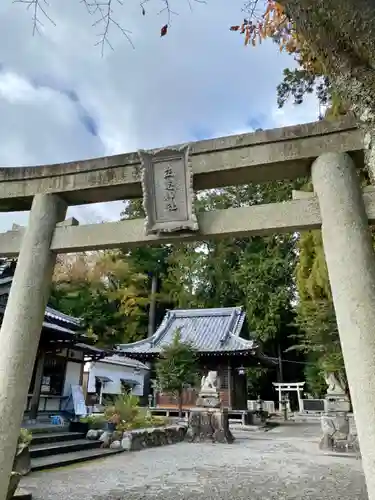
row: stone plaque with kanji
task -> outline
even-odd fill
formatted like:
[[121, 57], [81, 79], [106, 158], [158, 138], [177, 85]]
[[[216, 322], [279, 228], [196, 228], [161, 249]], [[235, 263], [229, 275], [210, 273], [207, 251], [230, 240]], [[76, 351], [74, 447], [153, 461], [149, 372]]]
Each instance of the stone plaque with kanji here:
[[151, 152], [139, 151], [142, 169], [142, 179], [143, 203], [146, 214], [146, 234], [168, 233], [180, 231], [198, 231], [198, 225], [194, 210], [194, 195], [192, 183], [192, 172], [189, 157], [189, 145], [178, 148], [168, 148]]

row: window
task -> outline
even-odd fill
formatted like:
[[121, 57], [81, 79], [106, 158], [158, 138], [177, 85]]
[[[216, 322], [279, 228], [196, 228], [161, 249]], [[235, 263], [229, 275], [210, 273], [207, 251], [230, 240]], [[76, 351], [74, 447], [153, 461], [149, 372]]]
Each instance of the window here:
[[60, 396], [62, 395], [66, 369], [66, 360], [62, 358], [46, 357], [45, 359], [44, 366], [42, 382], [41, 393], [46, 394]]
[[229, 384], [228, 369], [223, 368], [225, 369], [220, 370], [219, 375], [219, 389], [224, 390], [229, 388]]

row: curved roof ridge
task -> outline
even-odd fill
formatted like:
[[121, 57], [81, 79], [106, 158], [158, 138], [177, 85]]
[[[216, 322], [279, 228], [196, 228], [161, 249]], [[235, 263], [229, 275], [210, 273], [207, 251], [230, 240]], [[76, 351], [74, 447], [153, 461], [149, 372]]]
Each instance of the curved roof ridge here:
[[152, 337], [132, 343], [118, 345], [116, 350], [126, 356], [157, 355], [162, 349], [162, 344], [170, 345], [177, 329], [181, 330], [182, 341], [192, 343], [198, 351], [217, 353], [247, 351], [252, 351], [257, 344], [252, 340], [245, 340], [240, 337], [246, 316], [245, 312], [242, 307], [238, 307], [194, 309], [187, 310], [177, 309], [167, 311], [159, 327]]
[[183, 309], [174, 309], [169, 311], [175, 313], [177, 317], [181, 317], [185, 316], [189, 317], [200, 316], [213, 316], [217, 315], [219, 316], [226, 315], [230, 315], [234, 310], [243, 311], [243, 306], [230, 306], [232, 307], [212, 308], [205, 308]]
[[258, 342], [254, 339], [245, 339], [236, 335], [231, 333], [229, 336], [235, 339], [236, 342], [242, 344], [248, 348], [254, 348], [258, 347]]
[[116, 347], [116, 352], [121, 351], [127, 348], [132, 347], [139, 347], [147, 344], [151, 347], [159, 340], [163, 333], [165, 333], [167, 325], [170, 320], [171, 315], [170, 314], [172, 311], [168, 309], [161, 323], [153, 335], [144, 339], [137, 341], [129, 343], [118, 344]]

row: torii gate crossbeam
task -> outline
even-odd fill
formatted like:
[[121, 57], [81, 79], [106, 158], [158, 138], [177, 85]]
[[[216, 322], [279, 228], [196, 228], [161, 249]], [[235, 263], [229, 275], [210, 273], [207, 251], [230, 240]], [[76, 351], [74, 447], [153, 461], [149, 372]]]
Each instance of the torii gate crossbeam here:
[[31, 209], [29, 223], [26, 229], [0, 235], [0, 255], [20, 255], [0, 332], [0, 500], [5, 500], [14, 455], [26, 400], [57, 252], [68, 252], [108, 247], [112, 248], [188, 239], [202, 239], [298, 230], [321, 227], [325, 253], [363, 460], [369, 500], [375, 499], [375, 255], [368, 225], [375, 221], [375, 195], [372, 189], [362, 192], [356, 169], [363, 166], [363, 136], [353, 123], [346, 121], [338, 123], [320, 122], [301, 126], [198, 142], [191, 146], [194, 189], [202, 189], [280, 179], [293, 179], [311, 174], [316, 198], [297, 195], [295, 200], [281, 204], [223, 210], [200, 215], [201, 231], [193, 235], [146, 236], [142, 231], [144, 221], [132, 221], [76, 227], [61, 223], [69, 205], [140, 197], [139, 162], [136, 153], [53, 166], [0, 169], [0, 212]]

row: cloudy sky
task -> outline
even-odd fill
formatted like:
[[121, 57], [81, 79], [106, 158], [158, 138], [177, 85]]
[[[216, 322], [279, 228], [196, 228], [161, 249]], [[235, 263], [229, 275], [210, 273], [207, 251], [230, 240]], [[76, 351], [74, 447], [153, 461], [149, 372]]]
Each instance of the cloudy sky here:
[[[0, 25], [2, 37], [0, 49], [0, 165], [4, 167], [56, 163], [162, 146], [248, 131], [261, 127], [270, 128], [316, 120], [319, 108], [313, 97], [302, 106], [290, 106], [277, 110], [275, 88], [281, 77], [283, 68], [292, 64], [291, 57], [280, 53], [273, 43], [265, 43], [256, 48], [245, 48], [239, 35], [229, 31], [228, 27], [241, 21], [243, 0], [209, 0], [205, 3], [194, 3], [191, 11], [188, 0], [170, 0], [171, 6], [179, 15], [173, 16], [168, 36], [160, 38], [160, 28], [166, 21], [166, 13], [161, 12], [162, 0], [149, 0], [145, 6], [146, 16], [142, 15], [139, 0], [126, 0], [123, 7], [114, 0], [114, 18], [122, 28], [130, 30], [133, 47], [115, 25], [110, 26], [109, 39], [114, 49], [105, 46], [102, 58], [100, 45], [94, 46], [103, 31], [102, 23], [92, 26], [98, 16], [90, 16], [80, 0], [49, 0], [50, 7], [43, 4], [56, 27], [39, 12], [41, 34], [33, 36], [33, 11], [24, 4], [0, 0]], [[94, 205], [71, 209], [70, 214], [87, 223], [118, 219], [122, 207], [119, 203]], [[12, 222], [24, 223], [28, 218], [25, 214], [0, 214], [0, 231], [11, 228]]]

